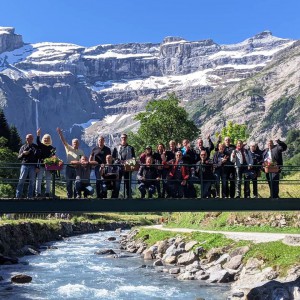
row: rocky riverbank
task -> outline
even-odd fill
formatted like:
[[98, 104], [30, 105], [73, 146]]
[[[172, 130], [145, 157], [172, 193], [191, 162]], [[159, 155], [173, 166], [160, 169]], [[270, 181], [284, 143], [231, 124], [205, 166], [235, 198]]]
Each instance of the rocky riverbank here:
[[185, 241], [181, 236], [178, 236], [158, 241], [154, 244], [149, 246], [146, 242], [149, 237], [147, 234], [137, 239], [138, 229], [134, 229], [127, 235], [123, 235], [120, 242], [122, 249], [132, 253], [137, 253], [141, 255], [145, 261], [153, 261], [153, 265], [160, 272], [166, 272], [180, 280], [194, 280], [205, 281], [208, 283], [231, 283], [231, 294], [228, 299], [235, 300], [240, 299], [257, 300], [264, 299], [268, 300], [279, 299], [300, 299], [300, 263], [289, 270], [284, 278], [279, 277], [279, 272], [270, 267], [265, 267], [263, 259], [251, 258], [246, 259], [246, 255], [250, 248], [246, 245], [239, 247], [230, 247], [230, 246], [215, 248], [206, 251], [203, 246], [206, 241], [201, 242], [193, 240], [189, 241]]

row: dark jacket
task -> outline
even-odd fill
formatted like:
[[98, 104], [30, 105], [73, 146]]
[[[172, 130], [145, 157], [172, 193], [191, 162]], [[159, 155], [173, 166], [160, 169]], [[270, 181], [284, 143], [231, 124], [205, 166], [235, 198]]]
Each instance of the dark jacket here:
[[[38, 160], [40, 157], [40, 151], [37, 145], [33, 143], [30, 145], [26, 143], [20, 148], [19, 152], [18, 159], [22, 161], [23, 164], [28, 163], [37, 164]], [[23, 155], [24, 150], [25, 151], [29, 151], [31, 152], [27, 155]]]
[[[230, 161], [230, 154], [226, 151], [225, 151], [222, 153], [221, 154], [218, 150], [214, 155], [213, 158], [213, 162], [215, 170], [220, 169], [223, 171], [228, 173], [229, 172], [231, 168], [227, 167], [229, 166], [232, 166], [232, 163]], [[227, 161], [223, 162], [223, 164], [221, 160], [225, 155], [227, 157]]]
[[[137, 176], [139, 183], [144, 182], [142, 183], [154, 184], [155, 181], [159, 176], [157, 169], [153, 166], [142, 165], [139, 169]], [[145, 180], [143, 178], [144, 176]]]
[[106, 162], [106, 156], [111, 154], [111, 152], [110, 148], [104, 145], [102, 149], [98, 146], [94, 147], [91, 152], [92, 160], [96, 161], [100, 164], [105, 164]]
[[[277, 165], [281, 166], [283, 165], [283, 161], [282, 152], [286, 151], [287, 149], [287, 145], [283, 142], [279, 140], [277, 140], [277, 145], [276, 145], [271, 149], [272, 161], [274, 161]], [[263, 151], [263, 159], [264, 161], [267, 160], [268, 156], [269, 149], [268, 148]]]
[[198, 146], [194, 151], [196, 156], [195, 158], [195, 162], [201, 161], [200, 160], [200, 155], [201, 151], [205, 150], [207, 154], [207, 158], [211, 157], [210, 156], [211, 151], [214, 149], [214, 145], [212, 141], [211, 140], [211, 139], [208, 140], [209, 143], [209, 147], [204, 147], [204, 146], [200, 148]]
[[43, 163], [43, 161], [45, 158], [49, 158], [55, 155], [56, 149], [56, 148], [51, 145], [46, 145], [42, 143], [41, 144], [40, 138], [38, 135], [36, 140], [38, 147], [40, 150], [40, 162]]
[[[176, 164], [176, 161], [172, 161], [174, 162], [171, 162], [170, 167], [171, 169], [169, 173], [169, 179], [178, 179], [185, 180], [189, 179], [189, 171], [188, 167], [183, 165], [183, 161], [181, 161]], [[176, 178], [176, 177], [179, 172], [180, 172], [180, 178]]]
[[200, 178], [202, 177], [203, 180], [211, 180], [214, 178], [213, 171], [213, 161], [209, 159], [202, 163], [201, 161], [197, 162], [195, 170], [195, 175]]

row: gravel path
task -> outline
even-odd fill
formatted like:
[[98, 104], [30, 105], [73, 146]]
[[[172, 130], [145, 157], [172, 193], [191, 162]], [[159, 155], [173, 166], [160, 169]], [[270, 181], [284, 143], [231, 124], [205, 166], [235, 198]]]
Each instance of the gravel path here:
[[234, 232], [218, 231], [202, 230], [183, 228], [166, 228], [161, 225], [154, 225], [150, 226], [146, 226], [146, 228], [150, 228], [162, 230], [166, 231], [183, 232], [197, 232], [214, 233], [218, 233], [222, 234], [231, 239], [236, 240], [247, 240], [255, 242], [253, 243], [258, 243], [275, 241], [282, 240], [284, 243], [295, 246], [300, 246], [300, 234], [276, 233], [269, 233], [247, 232]]

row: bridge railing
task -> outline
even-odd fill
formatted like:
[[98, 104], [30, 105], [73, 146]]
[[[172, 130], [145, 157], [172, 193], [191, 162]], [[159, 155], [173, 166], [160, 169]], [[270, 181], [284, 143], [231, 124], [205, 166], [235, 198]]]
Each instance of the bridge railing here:
[[[242, 177], [242, 192], [245, 182], [250, 183], [252, 191], [253, 181], [256, 181], [258, 186], [258, 194], [259, 198], [273, 198], [272, 191], [272, 185], [277, 184], [280, 180], [280, 191], [284, 198], [300, 198], [300, 166], [281, 166], [279, 176], [269, 176], [269, 183], [261, 165], [251, 166], [260, 170], [261, 176], [256, 178], [252, 178]], [[216, 191], [217, 183], [216, 178], [207, 178], [205, 173], [200, 167], [198, 177], [192, 174], [197, 165], [190, 165], [182, 164], [180, 165], [188, 167], [190, 175], [185, 186], [183, 186], [182, 196], [186, 198], [203, 198], [203, 186], [208, 182], [211, 184], [209, 198], [214, 198], [220, 195], [220, 191]], [[10, 198], [14, 197], [19, 178], [21, 163], [0, 163], [0, 198]], [[127, 171], [128, 175], [126, 179], [122, 178], [120, 198], [140, 198], [140, 192], [138, 188], [140, 182], [137, 178], [137, 171]], [[164, 190], [173, 184], [180, 184], [182, 180], [174, 179], [170, 178], [169, 173], [170, 169], [163, 165], [152, 165], [160, 171], [161, 180], [152, 179], [153, 183], [160, 188], [160, 192], [156, 191], [155, 197], [164, 198], [163, 191], [169, 198], [173, 196]], [[62, 187], [66, 187], [66, 179], [64, 174], [64, 170], [60, 171], [51, 171], [52, 176], [51, 179], [52, 190], [51, 197], [56, 199], [56, 189], [58, 185]], [[236, 184], [236, 178], [227, 178], [226, 186], [229, 191], [230, 184]], [[91, 185], [96, 186], [96, 178], [91, 175]], [[131, 190], [126, 194], [126, 186], [129, 183]], [[222, 188], [222, 175], [219, 184], [221, 190]], [[224, 166], [224, 172], [227, 171], [228, 166]], [[287, 172], [292, 175], [286, 176]], [[123, 165], [119, 165], [122, 170]], [[28, 179], [24, 182], [28, 184]], [[65, 198], [61, 194], [60, 198]], [[43, 184], [46, 182], [43, 179]], [[221, 196], [219, 198], [225, 198]]]

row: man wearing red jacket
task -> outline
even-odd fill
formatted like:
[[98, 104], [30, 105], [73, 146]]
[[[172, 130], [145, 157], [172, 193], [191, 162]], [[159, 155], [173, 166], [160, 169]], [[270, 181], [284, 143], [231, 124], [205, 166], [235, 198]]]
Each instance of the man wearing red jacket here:
[[169, 174], [167, 178], [167, 189], [168, 197], [181, 198], [187, 195], [187, 181], [189, 177], [189, 171], [187, 166], [183, 165], [182, 157], [182, 153], [181, 151], [177, 151], [175, 155], [175, 160], [174, 160], [170, 162], [170, 170]]

